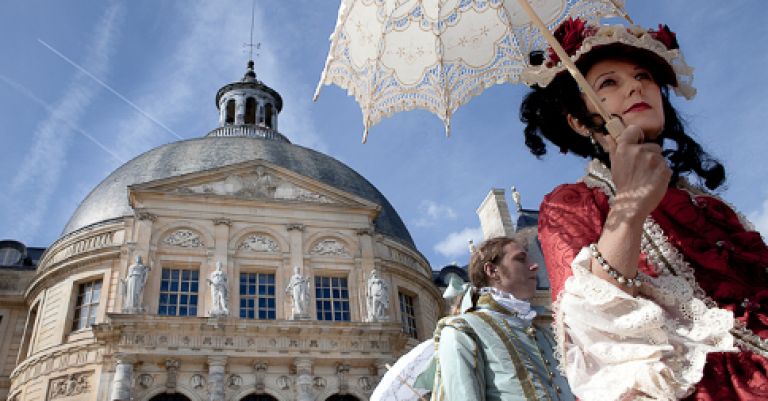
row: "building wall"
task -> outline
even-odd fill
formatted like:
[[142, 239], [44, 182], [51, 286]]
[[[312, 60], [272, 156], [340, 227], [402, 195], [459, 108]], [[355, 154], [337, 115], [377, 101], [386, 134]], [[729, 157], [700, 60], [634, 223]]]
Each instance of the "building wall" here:
[[[37, 315], [24, 333], [28, 313], [22, 305], [13, 322], [3, 320], [0, 331], [11, 325], [19, 340], [6, 351], [14, 354], [27, 341], [29, 350], [15, 367], [15, 354], [10, 365], [10, 395], [14, 401], [73, 400], [107, 400], [119, 385], [119, 365], [134, 370], [126, 382], [135, 400], [145, 400], [165, 391], [181, 392], [193, 400], [208, 400], [212, 383], [222, 380], [226, 400], [237, 400], [252, 392], [265, 392], [283, 401], [297, 399], [303, 381], [310, 380], [311, 394], [319, 400], [342, 391], [366, 400], [384, 370], [384, 364], [393, 362], [419, 340], [430, 338], [443, 301], [431, 281], [430, 267], [418, 252], [373, 231], [371, 221], [377, 210], [366, 205], [345, 207], [301, 203], [283, 204], [261, 200], [181, 196], [176, 193], [135, 194], [136, 215], [83, 229], [61, 238], [49, 248], [40, 263], [34, 281], [26, 287], [26, 302]], [[158, 316], [160, 282], [164, 266], [199, 270], [198, 308], [195, 317]], [[246, 271], [274, 273], [278, 319], [269, 321], [239, 319], [239, 273]], [[320, 321], [315, 318], [314, 276], [347, 277], [351, 320], [343, 322]], [[145, 314], [124, 313], [119, 283], [139, 255], [151, 269], [143, 298]], [[94, 326], [85, 330], [71, 331], [79, 284], [98, 278], [103, 282]], [[389, 319], [377, 322], [367, 322], [367, 280], [374, 267], [390, 285]], [[292, 320], [292, 303], [284, 290], [296, 265], [311, 282], [310, 320]], [[218, 261], [229, 278], [229, 317], [210, 317], [211, 293], [206, 281]], [[398, 293], [400, 289], [414, 295], [419, 339], [409, 338], [402, 330]], [[268, 239], [273, 246], [269, 251], [249, 249], [242, 241], [253, 235]], [[223, 364], [224, 376], [216, 374], [216, 366]]]

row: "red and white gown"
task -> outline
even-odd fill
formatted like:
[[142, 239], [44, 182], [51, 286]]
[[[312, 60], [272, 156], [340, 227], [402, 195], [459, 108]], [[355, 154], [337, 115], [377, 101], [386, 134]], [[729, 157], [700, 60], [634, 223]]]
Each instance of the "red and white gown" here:
[[678, 188], [670, 188], [657, 208], [645, 221], [638, 275], [642, 282], [639, 295], [633, 297], [591, 274], [588, 245], [599, 240], [609, 209], [613, 191], [609, 170], [594, 160], [581, 183], [561, 185], [543, 199], [539, 217], [539, 236], [552, 287], [559, 358], [574, 393], [582, 400], [686, 399], [708, 401], [747, 400], [768, 400], [768, 248], [761, 237], [748, 223], [723, 201], [683, 184]]

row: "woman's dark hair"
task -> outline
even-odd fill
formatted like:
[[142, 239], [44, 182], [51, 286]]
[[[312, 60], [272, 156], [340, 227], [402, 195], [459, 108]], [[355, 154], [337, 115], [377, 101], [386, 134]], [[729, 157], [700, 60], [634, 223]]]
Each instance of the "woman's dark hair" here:
[[[546, 152], [545, 138], [558, 147], [561, 153], [571, 152], [583, 157], [593, 157], [610, 166], [609, 155], [599, 147], [593, 146], [589, 139], [575, 132], [568, 123], [566, 116], [569, 114], [584, 124], [594, 132], [606, 134], [602, 118], [589, 112], [574, 79], [568, 73], [561, 73], [546, 87], [535, 87], [524, 98], [520, 108], [520, 119], [526, 126], [524, 130], [525, 143], [533, 155], [540, 159]], [[710, 191], [718, 188], [725, 181], [725, 170], [722, 164], [706, 152], [702, 148], [694, 139], [685, 133], [684, 123], [669, 100], [669, 85], [673, 83], [675, 78], [668, 65], [654, 54], [647, 51], [623, 45], [608, 45], [593, 50], [582, 57], [577, 64], [582, 72], [588, 71], [596, 62], [607, 58], [628, 60], [649, 70], [654, 79], [660, 85], [665, 119], [665, 126], [657, 142], [665, 148], [663, 152], [673, 172], [670, 186], [674, 184], [681, 175], [694, 173]], [[531, 55], [532, 64], [541, 59], [540, 55]], [[673, 146], [668, 148], [666, 142], [670, 142]]]

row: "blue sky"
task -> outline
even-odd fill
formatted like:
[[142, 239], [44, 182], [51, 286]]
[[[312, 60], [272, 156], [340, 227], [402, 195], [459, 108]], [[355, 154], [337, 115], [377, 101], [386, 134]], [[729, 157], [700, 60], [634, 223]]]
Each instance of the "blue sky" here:
[[[4, 149], [0, 164], [0, 237], [20, 240], [30, 246], [47, 246], [57, 239], [69, 217], [88, 192], [118, 166], [145, 151], [170, 141], [203, 136], [218, 124], [214, 96], [219, 87], [242, 77], [247, 59], [243, 44], [249, 40], [250, 2], [230, 0], [206, 1], [78, 1], [6, 0], [0, 4], [0, 132]], [[435, 268], [453, 261], [467, 263], [467, 238], [480, 238], [476, 209], [491, 187], [518, 187], [525, 208], [536, 208], [545, 194], [558, 184], [580, 178], [586, 161], [554, 151], [539, 161], [525, 151], [517, 111], [526, 87], [507, 84], [491, 88], [457, 111], [452, 122], [452, 137], [446, 139], [440, 119], [424, 111], [403, 112], [372, 127], [367, 145], [361, 145], [361, 112], [354, 100], [337, 87], [325, 87], [316, 104], [311, 99], [328, 51], [328, 38], [336, 22], [338, 0], [256, 1], [254, 39], [262, 44], [256, 67], [258, 78], [281, 93], [285, 101], [279, 130], [297, 144], [317, 149], [341, 160], [370, 180], [392, 203], [406, 223], [418, 247]], [[644, 27], [666, 22], [677, 34], [688, 63], [696, 69], [694, 83], [699, 92], [695, 100], [672, 99], [689, 123], [689, 129], [704, 147], [725, 163], [729, 177], [721, 195], [768, 234], [768, 200], [766, 120], [768, 113], [768, 31], [763, 0], [703, 1], [627, 0], [627, 11]]]

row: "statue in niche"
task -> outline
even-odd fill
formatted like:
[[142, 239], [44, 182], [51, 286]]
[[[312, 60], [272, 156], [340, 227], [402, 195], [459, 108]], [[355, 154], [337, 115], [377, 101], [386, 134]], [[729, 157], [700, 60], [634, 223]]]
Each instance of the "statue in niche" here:
[[143, 293], [147, 280], [150, 268], [142, 263], [142, 256], [136, 256], [136, 262], [129, 267], [126, 278], [119, 280], [120, 287], [123, 299], [122, 313], [140, 313], [144, 311], [142, 304]]
[[369, 321], [385, 321], [388, 319], [389, 299], [389, 286], [379, 275], [378, 270], [373, 269], [367, 282], [367, 288], [368, 292], [367, 296], [368, 318]]
[[286, 293], [290, 293], [293, 300], [293, 306], [292, 310], [294, 319], [304, 319], [308, 318], [309, 302], [309, 279], [302, 276], [299, 267], [295, 265], [294, 269], [294, 273], [290, 280], [286, 289]]
[[207, 281], [211, 288], [212, 301], [212, 307], [210, 312], [210, 316], [225, 316], [229, 315], [228, 305], [228, 281], [226, 273], [222, 269], [222, 264], [219, 260], [216, 264], [216, 270], [210, 274], [210, 276]]

